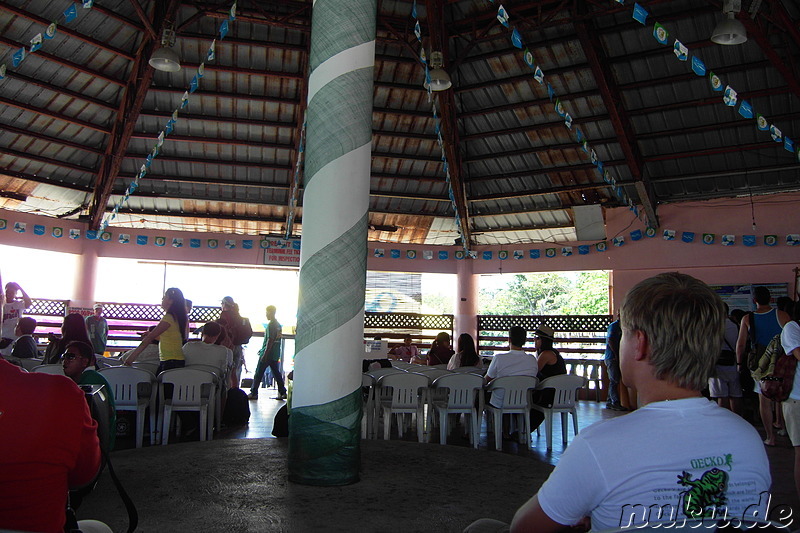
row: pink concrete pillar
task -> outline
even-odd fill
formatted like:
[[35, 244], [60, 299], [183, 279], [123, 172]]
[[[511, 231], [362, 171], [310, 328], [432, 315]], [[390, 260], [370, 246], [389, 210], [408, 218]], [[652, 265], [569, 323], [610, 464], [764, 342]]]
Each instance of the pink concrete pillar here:
[[473, 336], [477, 343], [477, 332], [478, 292], [478, 276], [473, 273], [473, 260], [467, 259], [456, 261], [457, 267], [457, 299], [455, 315], [455, 339], [453, 339], [454, 349], [458, 336], [462, 333], [467, 333]]
[[94, 240], [84, 239], [82, 252], [80, 257], [73, 297], [70, 303], [74, 307], [86, 307], [91, 308], [94, 303], [94, 294], [97, 274], [98, 254], [97, 248], [100, 241]]

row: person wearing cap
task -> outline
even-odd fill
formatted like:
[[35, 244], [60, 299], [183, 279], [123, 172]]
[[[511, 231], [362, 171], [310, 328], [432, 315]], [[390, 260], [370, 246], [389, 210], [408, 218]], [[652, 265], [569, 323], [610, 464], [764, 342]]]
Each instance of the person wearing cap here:
[[101, 303], [94, 304], [94, 314], [86, 317], [85, 321], [86, 325], [92, 345], [94, 353], [102, 356], [106, 350], [108, 335], [108, 325], [106, 320], [102, 315], [104, 308]]
[[[535, 346], [537, 350], [538, 373], [537, 377], [540, 382], [547, 378], [558, 375], [563, 375], [567, 373], [566, 364], [559, 351], [553, 348], [554, 336], [554, 330], [548, 326], [541, 324], [535, 332]], [[552, 405], [555, 393], [554, 389], [536, 390], [533, 396], [533, 403], [546, 407]], [[544, 414], [537, 410], [530, 410], [531, 430], [537, 429], [544, 419]]]

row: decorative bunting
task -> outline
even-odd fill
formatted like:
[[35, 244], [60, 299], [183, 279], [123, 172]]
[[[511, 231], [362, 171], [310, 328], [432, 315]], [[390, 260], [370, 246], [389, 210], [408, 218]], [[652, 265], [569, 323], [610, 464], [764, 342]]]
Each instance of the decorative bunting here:
[[693, 71], [697, 76], [705, 77], [706, 73], [706, 68], [704, 63], [698, 56], [692, 56], [691, 66]]
[[66, 9], [63, 13], [66, 22], [68, 23], [77, 18], [77, 9], [74, 3], [72, 3]]
[[545, 256], [549, 258], [553, 258], [556, 257], [556, 249], [554, 248], [547, 248], [545, 251]]
[[676, 39], [673, 47], [673, 51], [679, 61], [687, 61], [688, 57], [688, 48], [682, 43]]
[[590, 249], [589, 245], [579, 245], [578, 248], [578, 254], [581, 255], [585, 255], [589, 254], [590, 250]]
[[166, 242], [166, 238], [162, 236], [156, 236], [154, 239], [154, 245], [160, 247], [161, 247], [165, 246]]
[[602, 253], [606, 252], [607, 250], [607, 243], [606, 241], [602, 241], [595, 244], [596, 251]]
[[61, 238], [63, 235], [63, 228], [59, 227], [53, 227], [51, 233], [52, 237], [57, 238]]
[[675, 230], [664, 229], [666, 230], [663, 231], [663, 236], [664, 240], [674, 240], [676, 234]]
[[685, 232], [682, 232], [681, 240], [686, 243], [690, 243], [694, 241], [695, 233], [693, 232], [683, 231]]
[[757, 128], [761, 131], [768, 131], [769, 129], [769, 124], [767, 120], [763, 115], [759, 114], [757, 114]]
[[723, 102], [728, 106], [732, 107], [736, 105], [738, 96], [735, 90], [729, 86], [727, 86], [724, 91]]
[[497, 14], [497, 19], [501, 24], [507, 28], [509, 27], [509, 21], [508, 23], [509, 18], [508, 14], [504, 7], [500, 4]]
[[641, 24], [644, 25], [649, 14], [649, 12], [637, 2], [634, 6], [632, 18]]
[[219, 243], [218, 239], [208, 239], [207, 242], [207, 247], [210, 249], [217, 249], [219, 245]]
[[790, 234], [786, 236], [786, 244], [790, 246], [797, 246], [800, 242], [800, 234]]
[[521, 35], [515, 27], [512, 32], [511, 41], [513, 46], [517, 48], [522, 49], [524, 45], [524, 42]]
[[715, 240], [715, 234], [705, 233], [704, 233], [702, 237], [702, 242], [707, 245], [710, 245], [714, 244]]
[[764, 238], [764, 245], [771, 247], [776, 246], [778, 241], [777, 235], [765, 235]]
[[742, 240], [742, 242], [744, 246], [751, 247], [756, 246], [756, 236], [754, 235], [743, 235]]
[[631, 232], [630, 233], [630, 237], [632, 241], [637, 241], [641, 240], [643, 236], [641, 230], [638, 229]]
[[573, 248], [571, 247], [562, 247], [562, 256], [568, 257], [573, 255]]
[[529, 252], [529, 257], [532, 259], [536, 259], [540, 258], [540, 250], [536, 249], [531, 249]]
[[423, 250], [423, 259], [426, 260], [432, 260], [433, 258], [433, 251], [431, 250]]
[[120, 234], [118, 237], [118, 242], [121, 244], [129, 244], [130, 242], [130, 234]]
[[624, 236], [617, 236], [612, 239], [612, 241], [614, 246], [616, 247], [620, 247], [624, 245], [625, 241]]
[[523, 250], [514, 250], [513, 253], [513, 258], [516, 260], [520, 260], [524, 258], [524, 254]]
[[660, 44], [665, 45], [667, 44], [669, 35], [667, 31], [660, 23], [656, 22], [654, 26], [653, 36]]
[[416, 256], [417, 254], [415, 250], [407, 250], [406, 254], [406, 258], [409, 259], [416, 259]]
[[754, 115], [752, 106], [748, 101], [742, 100], [740, 103], [738, 111], [740, 115], [744, 118], [748, 119], [752, 119]]
[[717, 75], [710, 71], [709, 79], [711, 86], [713, 90], [718, 92], [723, 91], [724, 88], [721, 79]]
[[721, 244], [725, 246], [731, 246], [735, 245], [735, 235], [727, 234], [723, 234], [722, 237]]
[[493, 258], [493, 254], [492, 251], [484, 251], [482, 254], [482, 258], [485, 260], [490, 260]]
[[179, 248], [183, 247], [183, 239], [181, 238], [173, 238], [172, 243], [172, 247]]

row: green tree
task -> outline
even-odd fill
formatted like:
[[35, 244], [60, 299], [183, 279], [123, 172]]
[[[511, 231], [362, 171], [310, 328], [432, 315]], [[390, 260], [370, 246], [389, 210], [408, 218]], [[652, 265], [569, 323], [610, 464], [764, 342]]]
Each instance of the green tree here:
[[565, 275], [557, 273], [536, 273], [515, 275], [507, 287], [493, 290], [481, 289], [479, 295], [479, 308], [481, 314], [513, 315], [577, 314], [608, 314], [609, 308], [608, 273], [604, 271], [580, 272], [574, 281]]
[[563, 305], [571, 287], [571, 283], [567, 277], [556, 273], [516, 274], [507, 287], [492, 291], [481, 290], [479, 303], [483, 314], [525, 315], [550, 314], [557, 314]]

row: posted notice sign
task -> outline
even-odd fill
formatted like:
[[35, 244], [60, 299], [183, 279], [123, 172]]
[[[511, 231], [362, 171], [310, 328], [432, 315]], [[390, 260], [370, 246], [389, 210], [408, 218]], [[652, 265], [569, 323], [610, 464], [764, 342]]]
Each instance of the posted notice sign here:
[[299, 267], [300, 263], [300, 239], [264, 239], [261, 244], [264, 249], [264, 264], [280, 266]]

